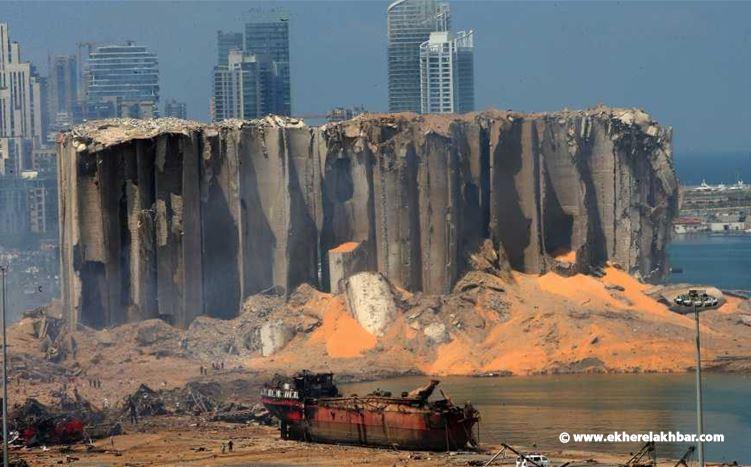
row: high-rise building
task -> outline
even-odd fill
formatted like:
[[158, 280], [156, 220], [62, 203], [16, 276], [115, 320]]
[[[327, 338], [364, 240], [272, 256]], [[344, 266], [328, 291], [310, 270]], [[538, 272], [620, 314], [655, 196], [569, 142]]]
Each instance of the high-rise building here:
[[49, 77], [47, 82], [48, 94], [48, 104], [47, 113], [49, 120], [50, 130], [56, 133], [69, 127], [73, 124], [81, 121], [78, 91], [78, 69], [76, 55], [55, 55], [48, 58], [49, 70]]
[[238, 50], [242, 51], [244, 47], [243, 37], [243, 33], [237, 32], [232, 32], [218, 31], [217, 36], [217, 66], [228, 65], [229, 52], [232, 50]]
[[88, 68], [86, 65], [89, 57], [96, 49], [96, 43], [92, 41], [85, 41], [77, 44], [78, 82], [78, 104], [84, 118], [85, 115], [87, 96]]
[[470, 111], [474, 109], [474, 85], [473, 56], [474, 52], [473, 31], [461, 31], [455, 36], [449, 31], [431, 33], [429, 39], [420, 45], [421, 113], [461, 113]]
[[158, 116], [159, 91], [158, 60], [156, 54], [141, 46], [129, 42], [123, 45], [110, 45], [97, 47], [89, 54], [86, 73], [87, 83], [86, 91], [87, 97], [87, 118], [126, 117], [147, 119]]
[[4, 241], [12, 239], [22, 244], [35, 236], [51, 234], [57, 228], [57, 201], [56, 180], [52, 171], [55, 161], [44, 154], [49, 81], [39, 76], [31, 63], [22, 61], [19, 44], [10, 41], [8, 25], [0, 22], [0, 239]]
[[30, 169], [34, 145], [32, 138], [14, 137], [0, 137], [0, 177], [4, 176], [13, 177], [20, 177], [23, 171]]
[[263, 78], [264, 70], [268, 65], [268, 61], [264, 62], [259, 61], [255, 55], [246, 54], [238, 50], [230, 50], [227, 65], [215, 67], [213, 84], [212, 117], [213, 122], [229, 119], [252, 119], [268, 114], [263, 107]]
[[45, 236], [49, 236], [57, 231], [57, 192], [56, 179], [52, 177], [38, 177], [34, 174], [22, 177], [5, 177], [0, 184], [0, 239], [5, 240], [12, 238], [28, 239], [29, 234]]
[[182, 119], [187, 119], [187, 104], [183, 102], [178, 101], [174, 99], [167, 99], [164, 106], [163, 116], [168, 117], [172, 117]]
[[389, 112], [401, 112], [405, 111], [420, 112], [421, 106], [420, 75], [420, 45], [429, 39], [431, 32], [450, 31], [450, 12], [448, 4], [434, 0], [397, 0], [390, 4], [387, 10], [388, 36], [388, 70], [389, 92]]
[[291, 101], [289, 63], [289, 20], [287, 12], [280, 9], [253, 9], [246, 16], [246, 22], [243, 33], [219, 31], [217, 35], [217, 64], [214, 69], [211, 105], [212, 120], [217, 121], [231, 118], [250, 119], [272, 114], [291, 115]]
[[283, 9], [276, 8], [267, 10], [259, 9], [253, 9], [248, 12], [244, 32], [244, 52], [249, 55], [255, 55], [258, 61], [264, 63], [263, 83], [265, 106], [269, 109], [268, 113], [279, 115], [291, 115], [291, 98], [289, 36], [289, 14]]
[[22, 62], [19, 43], [10, 41], [8, 25], [0, 22], [0, 175], [19, 176], [26, 167], [31, 157], [31, 149], [35, 146], [41, 146], [43, 141], [42, 92], [40, 80], [30, 62]]

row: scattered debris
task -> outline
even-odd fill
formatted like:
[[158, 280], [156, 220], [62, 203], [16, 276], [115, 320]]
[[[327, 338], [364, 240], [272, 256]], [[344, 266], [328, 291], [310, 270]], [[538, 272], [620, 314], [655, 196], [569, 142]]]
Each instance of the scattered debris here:
[[162, 415], [167, 413], [162, 399], [158, 393], [142, 383], [134, 394], [126, 397], [123, 401], [124, 411], [134, 411], [136, 417]]
[[10, 427], [19, 433], [19, 441], [26, 446], [31, 446], [75, 443], [94, 437], [84, 428], [88, 425], [104, 422], [104, 414], [76, 393], [74, 398], [62, 392], [59, 396], [59, 403], [54, 407], [47, 406], [32, 398], [26, 400], [24, 404], [14, 407], [10, 415]]
[[276, 421], [266, 408], [259, 404], [249, 407], [239, 404], [230, 403], [228, 404], [222, 404], [215, 412], [212, 418], [215, 421], [221, 421], [233, 423], [252, 423], [269, 426], [275, 425]]

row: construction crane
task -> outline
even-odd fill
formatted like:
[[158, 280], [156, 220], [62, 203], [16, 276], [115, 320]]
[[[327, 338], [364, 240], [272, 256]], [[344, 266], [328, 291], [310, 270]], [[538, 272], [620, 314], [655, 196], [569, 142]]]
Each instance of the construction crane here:
[[520, 457], [528, 463], [526, 464], [536, 467], [544, 467], [532, 460], [524, 454], [521, 453], [512, 447], [504, 443], [501, 444], [502, 447], [493, 457], [484, 464], [484, 467], [491, 465], [500, 455], [505, 454], [505, 451], [508, 450]]
[[630, 467], [652, 467], [656, 466], [656, 458], [655, 443], [652, 441], [648, 442], [627, 461], [623, 466]]
[[688, 459], [692, 456], [696, 449], [696, 446], [692, 445], [691, 445], [680, 459], [675, 465], [674, 467], [680, 467], [678, 466], [688, 467]]

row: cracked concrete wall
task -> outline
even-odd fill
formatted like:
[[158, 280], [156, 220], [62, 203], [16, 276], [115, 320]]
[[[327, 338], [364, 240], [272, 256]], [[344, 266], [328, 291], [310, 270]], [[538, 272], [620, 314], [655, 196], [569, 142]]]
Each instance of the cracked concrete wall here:
[[[244, 297], [264, 291], [289, 292], [303, 282], [325, 289], [335, 288], [351, 274], [361, 270], [378, 271], [399, 287], [434, 294], [446, 293], [468, 268], [467, 259], [487, 237], [505, 250], [512, 268], [533, 274], [549, 271], [559, 254], [575, 250], [579, 271], [612, 260], [645, 277], [657, 277], [666, 271], [670, 221], [676, 209], [677, 185], [672, 164], [670, 133], [639, 110], [602, 108], [531, 115], [497, 111], [463, 115], [368, 115], [311, 129], [298, 120], [275, 117], [246, 122], [230, 121], [212, 125], [169, 119], [149, 121], [120, 120], [88, 123], [68, 133], [59, 147], [62, 289], [65, 310], [71, 320], [98, 327], [159, 317], [184, 327], [200, 313], [227, 319], [236, 315]], [[328, 251], [348, 242], [360, 243], [362, 251], [357, 267], [330, 269]]]

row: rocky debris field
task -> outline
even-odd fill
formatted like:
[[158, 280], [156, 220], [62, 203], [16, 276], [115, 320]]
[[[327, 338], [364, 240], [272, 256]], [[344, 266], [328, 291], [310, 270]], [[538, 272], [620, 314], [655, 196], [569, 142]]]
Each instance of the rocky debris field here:
[[31, 448], [39, 446], [68, 445], [80, 443], [91, 443], [96, 440], [124, 434], [123, 426], [127, 424], [132, 427], [150, 423], [155, 417], [172, 416], [191, 416], [199, 420], [261, 425], [275, 425], [276, 421], [263, 406], [257, 403], [251, 405], [228, 400], [224, 387], [217, 382], [207, 383], [191, 382], [180, 388], [154, 390], [143, 384], [120, 401], [109, 402], [105, 399], [103, 406], [97, 407], [80, 394], [76, 385], [71, 388], [64, 382], [62, 390], [50, 392], [47, 405], [34, 398], [28, 398], [22, 403], [15, 404], [10, 411], [9, 426], [12, 447], [16, 449]]
[[[563, 272], [529, 275], [512, 271], [504, 254], [488, 242], [469, 257], [474, 269], [462, 276], [449, 294], [437, 295], [409, 292], [394, 285], [380, 273], [362, 272], [348, 278], [341, 294], [324, 293], [308, 285], [300, 286], [288, 296], [259, 294], [246, 299], [238, 317], [226, 320], [202, 316], [182, 330], [156, 318], [102, 330], [67, 325], [55, 304], [30, 313], [10, 328], [11, 386], [19, 398], [33, 397], [44, 401], [50, 388], [59, 388], [63, 383], [77, 387], [81, 394], [99, 406], [122, 398], [144, 384], [156, 390], [217, 381], [234, 402], [254, 402], [256, 395], [244, 387], [244, 381], [258, 383], [275, 372], [290, 373], [303, 369], [336, 372], [341, 379], [360, 379], [407, 374], [470, 375], [491, 373], [522, 375], [567, 372], [682, 372], [693, 366], [693, 317], [670, 311], [670, 300], [681, 288], [646, 285], [612, 264], [587, 274], [565, 272], [565, 257], [559, 257]], [[751, 308], [747, 300], [715, 291], [722, 306], [701, 311], [705, 366], [728, 371], [746, 371], [750, 365]], [[96, 389], [85, 383], [93, 377], [103, 383]]]

